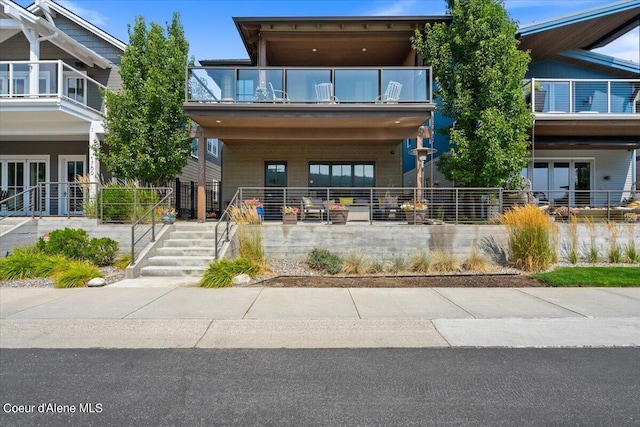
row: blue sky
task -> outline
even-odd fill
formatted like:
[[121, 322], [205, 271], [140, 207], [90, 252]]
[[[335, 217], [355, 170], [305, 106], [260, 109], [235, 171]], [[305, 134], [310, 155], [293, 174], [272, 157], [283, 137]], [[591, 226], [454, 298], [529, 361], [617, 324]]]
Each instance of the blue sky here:
[[[443, 14], [445, 10], [445, 0], [227, 0], [56, 0], [62, 5], [124, 42], [128, 42], [127, 25], [133, 23], [136, 16], [143, 16], [148, 23], [153, 21], [163, 25], [170, 20], [174, 11], [179, 12], [191, 52], [195, 59], [239, 59], [248, 57], [231, 17], [292, 16], [435, 15]], [[506, 0], [505, 5], [511, 17], [523, 25], [564, 15], [614, 2], [614, 0]], [[595, 51], [640, 63], [640, 47], [639, 30], [637, 28], [609, 46]], [[19, 5], [26, 6], [32, 4], [33, 0], [16, 0]]]

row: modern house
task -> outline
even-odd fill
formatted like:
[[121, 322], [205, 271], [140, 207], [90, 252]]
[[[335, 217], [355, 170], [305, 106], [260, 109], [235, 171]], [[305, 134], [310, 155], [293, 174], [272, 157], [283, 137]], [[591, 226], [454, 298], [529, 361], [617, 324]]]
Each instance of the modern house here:
[[[0, 208], [9, 211], [18, 206], [30, 207], [47, 215], [82, 215], [82, 188], [73, 184], [78, 176], [88, 176], [95, 182], [113, 177], [96, 158], [94, 148], [104, 135], [103, 117], [105, 104], [101, 92], [107, 88], [116, 91], [122, 87], [118, 64], [127, 45], [52, 0], [41, 0], [26, 8], [8, 0], [0, 0], [0, 201], [41, 183], [44, 190], [35, 207], [28, 193], [24, 193], [24, 200], [3, 204]], [[207, 142], [207, 167], [209, 180], [220, 180], [220, 164], [217, 140]], [[198, 153], [194, 152], [180, 177], [183, 182], [197, 181], [198, 174], [197, 159]]]
[[[613, 41], [640, 25], [640, 2], [627, 0], [557, 18], [522, 26], [516, 35], [520, 42], [520, 48], [529, 51], [532, 59], [524, 84], [524, 90], [535, 116], [534, 126], [530, 129], [531, 141], [531, 156], [528, 168], [521, 173], [532, 181], [535, 193], [540, 197], [563, 204], [592, 205], [617, 204], [640, 191], [640, 172], [637, 161], [640, 145], [640, 64], [611, 57], [592, 51]], [[415, 147], [415, 140], [406, 140], [405, 145], [405, 160], [404, 169], [407, 185], [415, 185], [415, 171], [407, 151]], [[448, 150], [448, 142], [445, 136], [435, 133], [434, 144], [439, 154]], [[435, 112], [434, 119], [435, 127], [448, 127], [451, 121]], [[435, 168], [433, 184], [450, 185]], [[427, 174], [426, 184], [431, 179]]]
[[[184, 106], [187, 115], [200, 126], [205, 137], [217, 138], [223, 142], [223, 200], [228, 203], [239, 187], [266, 187], [264, 201], [283, 204], [282, 194], [277, 188], [402, 187], [402, 140], [417, 136], [420, 127], [430, 120], [434, 109], [431, 69], [412, 48], [410, 39], [416, 29], [423, 28], [425, 24], [447, 21], [447, 16], [423, 17], [356, 17], [234, 18], [235, 24], [250, 56], [248, 61], [199, 60], [202, 66], [189, 68], [189, 85]], [[346, 189], [341, 195], [355, 196]]]

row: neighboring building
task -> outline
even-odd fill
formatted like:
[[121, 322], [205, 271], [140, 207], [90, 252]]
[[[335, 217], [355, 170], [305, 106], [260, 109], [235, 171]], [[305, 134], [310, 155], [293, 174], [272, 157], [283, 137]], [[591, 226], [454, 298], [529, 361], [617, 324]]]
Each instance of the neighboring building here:
[[235, 23], [250, 57], [250, 61], [199, 61], [203, 66], [189, 68], [190, 91], [185, 107], [186, 113], [201, 126], [204, 136], [218, 139], [223, 142], [223, 201], [228, 202], [239, 187], [403, 187], [402, 139], [416, 137], [419, 127], [430, 120], [433, 110], [431, 70], [412, 49], [410, 39], [416, 29], [423, 28], [426, 23], [445, 22], [450, 17], [398, 17], [234, 18]]
[[[527, 72], [525, 89], [528, 93], [534, 87], [533, 100], [528, 96], [536, 121], [531, 131], [531, 160], [523, 175], [532, 180], [534, 192], [551, 201], [560, 199], [561, 203], [602, 205], [608, 202], [616, 204], [640, 190], [637, 151], [640, 147], [640, 65], [589, 51], [607, 44], [640, 25], [640, 2], [634, 0], [614, 3], [574, 14], [521, 27], [517, 35], [521, 49], [530, 51], [532, 61]], [[415, 140], [406, 140], [405, 145], [405, 183], [413, 185], [415, 179], [415, 164], [406, 152], [415, 146]], [[447, 138], [436, 133], [434, 145], [439, 154], [448, 150]], [[451, 121], [435, 112], [435, 128], [449, 126]], [[436, 169], [434, 175], [434, 184], [451, 186]], [[427, 165], [425, 182], [429, 185], [431, 165]], [[574, 196], [573, 190], [586, 191], [581, 199]]]
[[[111, 178], [111, 174], [102, 166], [95, 156], [94, 145], [102, 139], [105, 131], [103, 126], [104, 100], [100, 91], [107, 88], [116, 91], [122, 87], [118, 64], [127, 45], [51, 0], [43, 0], [25, 8], [9, 0], [0, 0], [0, 188], [2, 196], [11, 196], [40, 183], [49, 183], [39, 203], [45, 214], [57, 215], [82, 214], [81, 203], [75, 203], [82, 194], [70, 194], [67, 184], [75, 181], [77, 176], [90, 176], [92, 181]], [[219, 148], [213, 142], [207, 155], [208, 180], [220, 180]], [[197, 181], [197, 160], [190, 158], [181, 179]], [[26, 199], [23, 206], [30, 206]]]

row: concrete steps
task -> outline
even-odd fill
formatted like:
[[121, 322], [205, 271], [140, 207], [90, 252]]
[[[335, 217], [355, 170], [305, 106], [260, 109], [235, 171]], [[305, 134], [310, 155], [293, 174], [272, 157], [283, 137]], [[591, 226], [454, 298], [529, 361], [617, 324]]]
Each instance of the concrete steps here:
[[209, 264], [215, 260], [215, 237], [214, 224], [176, 223], [175, 228], [170, 234], [168, 239], [163, 242], [163, 246], [156, 249], [155, 255], [148, 259], [145, 267], [140, 270], [141, 277], [176, 277], [180, 276], [195, 277], [201, 277]]

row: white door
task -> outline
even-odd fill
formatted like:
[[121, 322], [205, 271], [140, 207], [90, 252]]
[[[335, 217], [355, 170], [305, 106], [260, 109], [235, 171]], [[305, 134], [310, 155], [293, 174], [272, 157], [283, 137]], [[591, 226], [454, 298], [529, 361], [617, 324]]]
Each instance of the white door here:
[[81, 176], [85, 175], [86, 167], [85, 163], [86, 161], [85, 156], [80, 155], [78, 156], [59, 156], [60, 171], [59, 206], [59, 215], [73, 214], [78, 215], [83, 213], [84, 209], [84, 196], [82, 186], [77, 183], [77, 178]]

